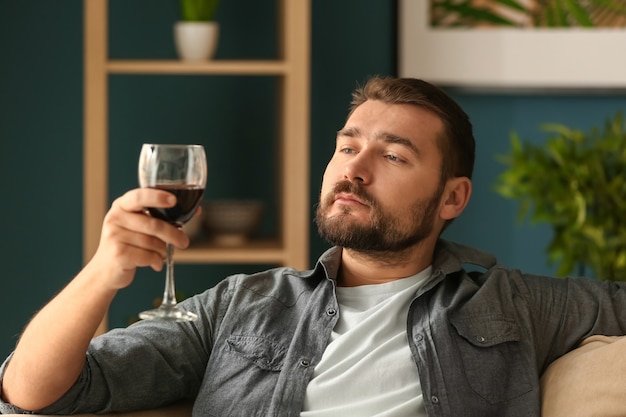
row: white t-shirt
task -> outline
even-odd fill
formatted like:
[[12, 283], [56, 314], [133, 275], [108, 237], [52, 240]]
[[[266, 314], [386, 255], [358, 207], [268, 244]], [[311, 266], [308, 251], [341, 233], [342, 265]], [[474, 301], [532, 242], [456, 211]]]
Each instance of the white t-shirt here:
[[431, 274], [432, 268], [428, 267], [420, 273], [410, 277], [382, 284], [337, 288], [337, 296], [340, 308], [338, 321], [332, 333], [331, 340], [314, 372], [313, 378], [309, 383], [301, 416], [306, 417], [346, 416], [355, 417], [367, 416], [374, 417], [426, 416], [421, 391], [418, 372], [411, 354], [407, 339], [407, 318], [410, 302], [419, 288]]

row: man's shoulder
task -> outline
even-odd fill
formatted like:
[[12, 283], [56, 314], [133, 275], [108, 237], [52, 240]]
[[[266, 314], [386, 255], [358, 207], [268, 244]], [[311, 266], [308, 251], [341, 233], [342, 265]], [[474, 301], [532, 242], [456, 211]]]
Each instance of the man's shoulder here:
[[465, 269], [467, 265], [472, 265], [483, 270], [488, 270], [497, 264], [496, 257], [490, 253], [476, 248], [459, 243], [443, 239], [440, 239], [437, 244], [433, 263], [435, 268], [440, 268], [446, 273], [450, 273]]
[[260, 296], [271, 297], [281, 301], [286, 304], [291, 304], [304, 293], [313, 291], [320, 283], [325, 276], [314, 270], [300, 270], [289, 267], [277, 267], [251, 274], [240, 274], [231, 276], [227, 280], [230, 290], [237, 292], [241, 291], [252, 292]]

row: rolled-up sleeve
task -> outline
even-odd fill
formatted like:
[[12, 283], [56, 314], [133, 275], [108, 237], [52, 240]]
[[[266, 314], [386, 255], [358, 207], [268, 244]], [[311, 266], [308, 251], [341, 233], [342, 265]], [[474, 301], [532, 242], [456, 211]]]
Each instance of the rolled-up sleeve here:
[[[4, 398], [0, 398], [0, 414], [33, 414], [29, 412], [4, 401]], [[5, 371], [7, 366], [10, 361], [13, 354], [11, 354], [2, 364], [0, 367], [0, 392], [3, 383]]]
[[[208, 358], [208, 351], [198, 334], [204, 334], [205, 328], [198, 328], [206, 317], [201, 313], [201, 319], [193, 324], [151, 321], [143, 321], [123, 329], [114, 329], [92, 340], [86, 353], [85, 366], [74, 384], [59, 400], [47, 407], [35, 411], [39, 414], [70, 414], [123, 412], [157, 407], [181, 400], [193, 398], [197, 395]], [[19, 408], [5, 402], [0, 402], [0, 413], [30, 414], [34, 413]], [[3, 377], [6, 365], [10, 360], [10, 355], [0, 369]], [[193, 306], [196, 311], [202, 302], [194, 300]]]

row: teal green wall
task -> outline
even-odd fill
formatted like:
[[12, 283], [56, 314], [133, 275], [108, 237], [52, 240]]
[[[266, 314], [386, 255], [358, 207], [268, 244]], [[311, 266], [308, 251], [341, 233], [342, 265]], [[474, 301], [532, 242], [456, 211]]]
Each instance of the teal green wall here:
[[0, 2], [0, 170], [3, 187], [0, 208], [0, 296], [0, 356], [6, 356], [29, 317], [81, 268], [82, 170], [80, 161], [82, 149], [82, 9], [79, 1], [10, 0]]
[[[0, 237], [1, 292], [0, 313], [0, 358], [8, 355], [27, 320], [79, 270], [82, 264], [82, 0], [1, 0], [0, 9], [0, 165], [4, 185], [0, 216], [3, 222]], [[252, 196], [266, 199], [271, 208], [276, 190], [266, 185], [275, 173], [271, 145], [276, 128], [270, 109], [277, 98], [273, 95], [276, 80], [271, 77], [200, 77], [122, 76], [111, 76], [111, 176], [110, 195], [115, 196], [136, 185], [136, 160], [140, 142], [166, 140], [202, 143], [210, 147], [209, 196]], [[549, 229], [515, 224], [515, 204], [497, 196], [489, 188], [502, 168], [494, 161], [495, 154], [507, 151], [510, 130], [516, 130], [526, 137], [542, 140], [537, 126], [547, 120], [587, 128], [626, 106], [626, 95], [593, 93], [561, 94], [485, 94], [451, 91], [473, 118], [478, 144], [474, 197], [465, 214], [446, 232], [446, 236], [496, 253], [503, 263], [541, 273], [552, 273], [543, 250], [550, 237]], [[334, 146], [335, 131], [343, 125], [352, 89], [370, 74], [395, 74], [395, 2], [371, 0], [312, 1], [311, 166], [311, 202], [316, 202], [322, 172]], [[175, 0], [111, 0], [111, 56], [115, 58], [173, 58], [175, 54], [171, 38], [171, 25], [176, 18]], [[223, 1], [218, 16], [223, 29], [217, 58], [275, 57], [273, 10], [257, 0]], [[143, 269], [131, 287], [119, 293], [111, 310], [111, 325], [121, 326], [162, 292], [162, 275]], [[222, 266], [177, 265], [177, 287], [187, 294], [199, 291], [232, 272], [251, 272], [268, 265]], [[327, 247], [311, 228], [311, 261]], [[271, 234], [275, 218], [270, 215], [261, 230]], [[244, 3], [247, 13], [240, 13]]]
[[[2, 177], [6, 185], [0, 206], [3, 225], [0, 235], [1, 252], [0, 357], [8, 355], [27, 320], [78, 272], [82, 264], [82, 64], [82, 0], [1, 0], [0, 5], [0, 129]], [[272, 179], [276, 175], [272, 144], [277, 129], [273, 113], [276, 80], [270, 77], [134, 76], [118, 75], [110, 76], [111, 197], [136, 186], [136, 164], [140, 144], [147, 141], [199, 142], [210, 148], [208, 155], [210, 167], [208, 197], [252, 197], [265, 199], [270, 208], [261, 232], [271, 233], [274, 228], [275, 191]], [[394, 74], [394, 7], [388, 2], [350, 0], [342, 2], [313, 2], [312, 80], [312, 196], [315, 200], [322, 169], [333, 148], [335, 131], [341, 126], [354, 84], [372, 73]], [[175, 0], [111, 0], [110, 55], [114, 58], [175, 58], [170, 28], [178, 16]], [[274, 1], [242, 0], [231, 2], [223, 0], [218, 13], [222, 31], [216, 58], [271, 58], [276, 56]], [[162, 292], [163, 275], [143, 269], [132, 286], [119, 294], [111, 309], [111, 326], [122, 326]], [[202, 290], [232, 272], [252, 272], [269, 265], [213, 266], [177, 265], [177, 288], [187, 295]], [[312, 257], [325, 248], [312, 230]]]

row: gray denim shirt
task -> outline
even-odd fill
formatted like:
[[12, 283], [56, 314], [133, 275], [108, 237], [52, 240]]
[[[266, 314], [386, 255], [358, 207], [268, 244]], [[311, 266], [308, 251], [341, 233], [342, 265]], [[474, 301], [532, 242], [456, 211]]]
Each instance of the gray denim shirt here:
[[[111, 412], [155, 407], [185, 398], [195, 399], [193, 416], [299, 416], [308, 382], [328, 343], [330, 335], [340, 313], [335, 293], [335, 283], [341, 255], [341, 248], [332, 248], [321, 256], [314, 269], [309, 271], [279, 268], [251, 275], [233, 275], [206, 292], [183, 301], [184, 306], [199, 315], [199, 320], [191, 323], [166, 323], [143, 321], [124, 329], [115, 329], [93, 340], [89, 348], [85, 367], [78, 381], [61, 400], [40, 412], [45, 413]], [[522, 274], [497, 265], [493, 257], [480, 251], [442, 240], [437, 247], [432, 277], [415, 295], [407, 317], [407, 336], [414, 362], [405, 365], [415, 367], [419, 373], [426, 410], [429, 416], [500, 417], [540, 417], [540, 391], [538, 378], [552, 361], [574, 348], [586, 337], [593, 334], [622, 335], [626, 328], [626, 288], [623, 284], [585, 279], [560, 279]], [[0, 412], [21, 412], [14, 407], [2, 402]]]

